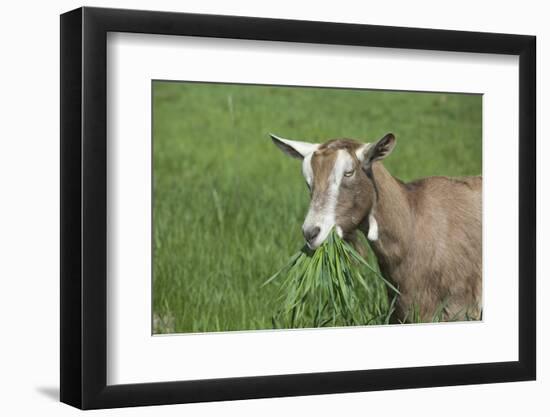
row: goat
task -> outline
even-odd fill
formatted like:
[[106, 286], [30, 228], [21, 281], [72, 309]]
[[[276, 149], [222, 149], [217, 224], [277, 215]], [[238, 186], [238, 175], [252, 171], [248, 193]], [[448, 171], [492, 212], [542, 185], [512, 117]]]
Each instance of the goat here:
[[405, 183], [394, 177], [385, 168], [382, 162], [394, 149], [396, 142], [394, 135], [390, 133], [373, 144], [347, 139], [334, 139], [322, 144], [316, 144], [290, 140], [271, 135], [274, 144], [289, 156], [302, 160], [302, 171], [311, 194], [310, 205], [302, 229], [307, 245], [314, 251], [327, 237], [334, 227], [341, 238], [354, 242], [357, 230], [365, 234], [376, 257], [382, 274], [400, 289], [393, 320], [406, 321], [414, 312], [423, 321], [431, 321], [438, 312], [442, 320], [481, 318], [482, 270], [482, 176], [454, 178], [440, 176], [425, 178]]

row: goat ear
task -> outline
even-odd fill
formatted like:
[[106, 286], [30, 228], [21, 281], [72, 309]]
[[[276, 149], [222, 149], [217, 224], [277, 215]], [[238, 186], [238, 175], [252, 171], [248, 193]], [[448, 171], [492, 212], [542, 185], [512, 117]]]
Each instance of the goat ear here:
[[295, 141], [279, 137], [273, 134], [269, 134], [274, 144], [286, 154], [294, 158], [302, 159], [309, 154], [315, 151], [320, 145], [306, 142]]
[[359, 153], [358, 158], [362, 163], [363, 170], [369, 168], [372, 163], [376, 161], [381, 160], [388, 156], [392, 151], [396, 144], [396, 140], [394, 135], [392, 133], [388, 133], [382, 138], [373, 144], [367, 144], [359, 148]]

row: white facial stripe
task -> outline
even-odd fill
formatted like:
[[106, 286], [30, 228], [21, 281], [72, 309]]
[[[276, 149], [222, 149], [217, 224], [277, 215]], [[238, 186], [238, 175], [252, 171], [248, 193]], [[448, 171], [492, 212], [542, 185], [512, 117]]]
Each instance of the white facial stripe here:
[[353, 167], [353, 161], [347, 151], [343, 150], [338, 150], [337, 155], [334, 166], [331, 173], [329, 180], [331, 181], [331, 185], [333, 184], [337, 185], [339, 190], [340, 183], [345, 172], [349, 170]]
[[[311, 206], [304, 223], [305, 228], [318, 226], [321, 229], [319, 235], [312, 244], [313, 248], [319, 246], [326, 238], [335, 224], [335, 213], [338, 200], [338, 196], [341, 182], [345, 172], [353, 165], [353, 161], [347, 151], [343, 150], [338, 150], [334, 165], [328, 179], [328, 185], [324, 202], [324, 206], [319, 209]], [[311, 168], [310, 161], [307, 165]], [[342, 230], [336, 231], [340, 234]], [[304, 160], [304, 167], [306, 166]]]

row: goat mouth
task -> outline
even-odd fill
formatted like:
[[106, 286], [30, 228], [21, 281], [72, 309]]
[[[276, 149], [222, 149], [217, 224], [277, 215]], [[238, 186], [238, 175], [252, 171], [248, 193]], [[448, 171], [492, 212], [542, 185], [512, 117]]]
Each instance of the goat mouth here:
[[330, 228], [327, 234], [326, 230], [324, 233], [322, 230], [320, 235], [312, 241], [307, 241], [306, 239], [306, 245], [309, 250], [314, 251], [323, 244], [323, 243], [328, 237], [332, 229], [334, 228], [338, 236], [342, 239], [344, 239], [346, 234], [340, 226], [334, 226]]
[[306, 242], [306, 246], [308, 250], [313, 252], [314, 251], [321, 246], [326, 239], [326, 237], [324, 237], [320, 239], [317, 238], [312, 241], [304, 241]]
[[306, 241], [306, 245], [309, 250], [311, 251], [315, 251], [320, 245], [315, 245], [315, 244], [308, 241]]

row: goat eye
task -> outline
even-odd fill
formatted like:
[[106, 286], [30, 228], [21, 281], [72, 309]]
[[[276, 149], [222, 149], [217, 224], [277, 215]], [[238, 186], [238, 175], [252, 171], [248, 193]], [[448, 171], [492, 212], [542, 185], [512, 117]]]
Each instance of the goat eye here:
[[352, 170], [350, 171], [348, 171], [344, 172], [344, 176], [347, 177], [351, 177], [354, 173], [356, 171]]

